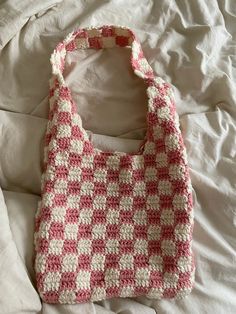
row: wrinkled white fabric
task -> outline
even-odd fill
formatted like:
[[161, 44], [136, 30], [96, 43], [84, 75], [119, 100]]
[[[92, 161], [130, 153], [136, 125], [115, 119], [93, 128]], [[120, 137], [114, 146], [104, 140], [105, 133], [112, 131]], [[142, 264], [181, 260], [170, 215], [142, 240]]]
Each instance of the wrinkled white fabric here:
[[[123, 0], [107, 1], [48, 0], [44, 1], [22, 0], [8, 0], [0, 4], [0, 75], [1, 79], [0, 94], [0, 185], [3, 191], [0, 196], [0, 313], [65, 314], [85, 313], [92, 314], [106, 314], [201, 313], [236, 313], [236, 308], [236, 133], [236, 101], [235, 80], [236, 48], [235, 41], [236, 9], [234, 0], [158, 1], [127, 1]], [[195, 217], [195, 223], [193, 236], [196, 267], [196, 282], [192, 293], [183, 300], [150, 300], [145, 297], [129, 299], [116, 298], [99, 302], [74, 305], [59, 305], [41, 304], [36, 288], [33, 265], [34, 251], [33, 243], [34, 215], [40, 195], [40, 182], [43, 154], [43, 140], [48, 114], [48, 83], [51, 73], [49, 58], [56, 44], [76, 27], [104, 25], [102, 24], [116, 24], [130, 27], [140, 40], [146, 57], [156, 73], [172, 84], [188, 157], [193, 188]], [[130, 49], [110, 49], [99, 51], [79, 51], [67, 55], [65, 77], [72, 91], [85, 127], [88, 131], [94, 144], [103, 150], [136, 151], [146, 133], [146, 122], [147, 98], [143, 82], [133, 74], [129, 63]]]

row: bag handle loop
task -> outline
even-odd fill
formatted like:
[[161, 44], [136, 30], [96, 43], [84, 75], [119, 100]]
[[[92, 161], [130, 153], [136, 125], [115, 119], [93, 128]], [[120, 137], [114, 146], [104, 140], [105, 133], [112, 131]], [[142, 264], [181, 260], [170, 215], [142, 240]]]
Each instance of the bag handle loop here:
[[136, 38], [133, 32], [128, 28], [120, 26], [103, 26], [99, 27], [93, 27], [78, 29], [72, 32], [61, 42], [57, 45], [51, 56], [50, 60], [52, 67], [52, 72], [58, 79], [59, 84], [64, 85], [65, 83], [63, 73], [65, 63], [65, 59], [67, 52], [72, 51], [79, 49], [99, 49], [117, 47], [131, 47], [131, 64], [135, 74], [140, 77], [144, 79], [150, 79], [154, 78], [154, 74], [152, 69], [144, 56], [141, 46], [139, 42]]

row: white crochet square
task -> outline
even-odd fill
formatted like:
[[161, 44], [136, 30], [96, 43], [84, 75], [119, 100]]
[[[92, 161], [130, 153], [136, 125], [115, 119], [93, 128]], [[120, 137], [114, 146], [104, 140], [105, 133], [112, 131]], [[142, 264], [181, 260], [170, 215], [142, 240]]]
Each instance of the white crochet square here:
[[81, 168], [93, 169], [94, 165], [94, 156], [92, 155], [88, 155], [86, 156], [85, 154], [84, 158], [82, 158], [81, 164]]
[[192, 183], [191, 182], [190, 177], [186, 180], [187, 182], [186, 181], [187, 187], [187, 191], [188, 193], [192, 193], [193, 191]]
[[165, 272], [164, 277], [164, 286], [163, 284], [164, 289], [175, 288], [177, 287], [179, 277], [177, 273]]
[[131, 240], [133, 239], [133, 235], [134, 227], [132, 224], [122, 224], [120, 227], [120, 238], [123, 239], [127, 240]]
[[45, 181], [52, 180], [52, 182], [55, 178], [56, 173], [55, 172], [54, 168], [53, 168], [49, 166], [48, 167], [45, 174], [43, 174], [42, 177], [45, 175], [44, 179]]
[[126, 184], [132, 183], [132, 176], [133, 174], [131, 170], [123, 169], [121, 169], [119, 173], [119, 182], [124, 183], [128, 183]]
[[89, 181], [84, 181], [81, 186], [80, 194], [83, 195], [88, 195], [92, 196], [93, 194], [94, 185], [93, 182]]
[[158, 96], [158, 89], [154, 86], [149, 86], [147, 89], [147, 94], [149, 98], [154, 98]]
[[69, 33], [68, 36], [67, 34], [64, 40], [64, 44], [66, 44], [66, 45], [72, 41], [73, 39], [74, 41], [74, 34], [73, 33]]
[[67, 200], [67, 204], [69, 208], [77, 209], [78, 207], [78, 205], [80, 201], [80, 195], [76, 194], [78, 195], [75, 194], [75, 195], [70, 194], [72, 195], [68, 195]]
[[138, 63], [139, 63], [140, 70], [145, 73], [150, 72], [148, 71], [152, 71], [152, 68], [151, 67], [145, 58], [141, 58], [143, 59], [140, 59]]
[[106, 164], [107, 168], [113, 170], [119, 170], [120, 160], [121, 159], [117, 157], [119, 156], [109, 156], [107, 159]]
[[108, 287], [116, 287], [114, 286], [118, 287], [119, 286], [119, 282], [120, 272], [118, 269], [114, 268], [109, 268], [105, 270], [105, 285]]
[[51, 208], [53, 205], [54, 197], [54, 193], [51, 193], [47, 192], [43, 194], [42, 201], [42, 206], [49, 207]]
[[145, 210], [139, 210], [135, 212], [133, 216], [133, 220], [136, 225], [146, 225], [147, 223], [147, 215]]
[[148, 242], [146, 240], [142, 239], [137, 239], [135, 240], [134, 249], [134, 254], [137, 255], [147, 255], [148, 253]]
[[160, 108], [156, 110], [157, 115], [160, 120], [166, 121], [170, 120], [171, 116], [170, 115], [170, 109], [166, 106], [161, 108]]
[[67, 194], [67, 190], [66, 192], [67, 186], [67, 180], [65, 179], [56, 179], [54, 185], [54, 193], [59, 194]]
[[137, 156], [133, 156], [133, 162], [132, 166], [133, 170], [139, 170], [144, 169], [144, 156], [142, 155], [135, 155]]
[[44, 282], [44, 290], [45, 292], [50, 291], [57, 291], [59, 288], [60, 284], [61, 276], [60, 272], [48, 272], [46, 275]]
[[[186, 287], [182, 288], [182, 290], [177, 290], [176, 296], [175, 299], [181, 299], [190, 294], [192, 290], [192, 287]], [[195, 281], [193, 280], [195, 279], [191, 280], [191, 282]]]
[[171, 179], [174, 180], [180, 180], [184, 178], [185, 172], [185, 168], [181, 165], [177, 165], [173, 164], [175, 165], [170, 165], [169, 170], [169, 174]]
[[149, 98], [148, 101], [148, 107], [149, 107], [151, 111], [155, 111], [156, 109], [155, 101], [154, 98]]
[[158, 76], [159, 77], [155, 77], [154, 80], [156, 86], [160, 88], [161, 88], [163, 83], [165, 83], [165, 82], [162, 78]]
[[[171, 108], [172, 106], [172, 102], [171, 98], [167, 95], [166, 94], [163, 98], [166, 103], [167, 107], [167, 108]], [[168, 89], [169, 92], [171, 89]]]
[[161, 299], [163, 296], [163, 288], [157, 287], [159, 288], [152, 288], [148, 291], [147, 296], [149, 298]]
[[105, 259], [105, 255], [103, 254], [95, 254], [92, 256], [91, 269], [96, 271], [101, 270], [101, 271], [104, 270]]
[[65, 226], [64, 233], [64, 239], [73, 240], [77, 240], [78, 236], [78, 225], [76, 224], [71, 224], [67, 223]]
[[81, 117], [77, 114], [73, 114], [72, 117], [72, 125], [75, 125], [81, 128], [82, 126], [82, 121]]
[[71, 126], [66, 124], [58, 124], [57, 127], [57, 138], [59, 138], [70, 137], [71, 135]]
[[146, 194], [146, 186], [145, 182], [141, 181], [139, 182], [137, 182], [134, 184], [133, 193], [134, 196], [145, 196]]
[[173, 210], [169, 209], [164, 209], [161, 214], [161, 224], [164, 225], [173, 225], [174, 223], [174, 214]]
[[46, 256], [43, 254], [38, 253], [36, 256], [35, 263], [35, 268], [36, 272], [43, 272], [41, 273], [45, 272], [46, 268]]
[[76, 281], [76, 287], [79, 291], [79, 289], [84, 290], [90, 289], [90, 278], [91, 274], [90, 271], [84, 270], [79, 270], [77, 274]]
[[75, 40], [75, 44], [78, 49], [85, 49], [89, 47], [89, 44], [87, 39], [85, 38], [76, 38]]
[[96, 170], [95, 168], [94, 175], [94, 181], [99, 182], [106, 182], [107, 174], [107, 170], [105, 169], [97, 168]]
[[62, 290], [59, 295], [59, 302], [62, 303], [74, 303], [76, 299], [76, 295], [74, 291], [69, 289], [65, 289], [67, 290]]
[[162, 271], [163, 269], [163, 258], [159, 255], [154, 255], [156, 254], [149, 256], [149, 265], [150, 265], [152, 270]]
[[61, 207], [57, 206], [58, 207], [53, 207], [51, 210], [51, 221], [54, 222], [64, 222], [65, 220], [66, 213], [66, 209], [65, 207]]
[[95, 239], [105, 239], [106, 231], [106, 225], [102, 224], [95, 224], [94, 226], [93, 224], [92, 233], [92, 238]]
[[93, 200], [93, 208], [96, 209], [105, 210], [106, 206], [106, 196], [102, 195], [96, 195]]
[[100, 299], [98, 300], [102, 300], [106, 298], [106, 289], [102, 287], [95, 287], [92, 289], [91, 300], [92, 301], [94, 301]]
[[190, 239], [190, 232], [191, 228], [190, 225], [184, 224], [177, 224], [174, 231], [175, 237], [176, 240], [183, 241], [189, 241]]
[[76, 167], [71, 166], [68, 171], [68, 181], [80, 181], [81, 177], [82, 170], [80, 169], [82, 168]]
[[170, 181], [168, 180], [160, 180], [158, 184], [158, 190], [160, 195], [171, 195], [172, 193], [172, 185]]
[[153, 127], [154, 138], [157, 139], [163, 139], [164, 131], [163, 133], [163, 128], [160, 126], [158, 125]]
[[175, 256], [176, 252], [175, 243], [171, 240], [162, 240], [161, 244], [162, 254], [166, 256]]
[[129, 254], [124, 254], [120, 256], [119, 264], [119, 268], [122, 270], [129, 269], [133, 269], [134, 267], [134, 259], [133, 255]]
[[56, 70], [60, 68], [61, 62], [61, 56], [59, 51], [54, 51], [50, 58], [50, 59], [54, 66], [54, 70]]
[[149, 282], [150, 272], [148, 268], [137, 268], [135, 275], [135, 281], [137, 286], [140, 286], [145, 287], [149, 286]]
[[141, 53], [141, 48], [140, 44], [136, 41], [133, 41], [132, 46], [132, 48], [133, 58], [137, 60], [139, 57], [140, 51]]
[[115, 209], [108, 209], [106, 219], [107, 224], [119, 224], [119, 211]]
[[123, 196], [122, 198], [121, 196], [120, 203], [120, 207], [122, 210], [126, 210], [128, 211], [132, 209], [133, 203], [133, 198], [128, 196]]
[[69, 153], [66, 151], [59, 151], [61, 152], [57, 152], [55, 158], [55, 165], [58, 166], [63, 166], [67, 167], [68, 165], [68, 161]]
[[187, 272], [191, 270], [192, 257], [190, 256], [181, 256], [180, 258], [179, 256], [178, 263], [178, 270], [181, 272]]
[[145, 145], [145, 151], [149, 154], [156, 154], [156, 144], [154, 142], [150, 141], [149, 143], [148, 141]]
[[160, 203], [159, 196], [157, 195], [148, 195], [147, 198], [147, 202], [146, 200], [147, 205], [147, 209], [158, 210], [159, 210], [159, 201]]
[[92, 220], [93, 210], [91, 209], [87, 209], [88, 208], [84, 209], [81, 209], [80, 211], [78, 223], [90, 225], [92, 224]]
[[64, 240], [60, 239], [51, 239], [49, 243], [49, 247], [48, 252], [50, 254], [57, 255], [61, 255], [63, 251]]
[[180, 128], [180, 121], [178, 113], [175, 111], [174, 114], [174, 124], [178, 132], [181, 133]]
[[179, 136], [175, 134], [171, 134], [165, 137], [165, 144], [168, 151], [172, 151], [180, 149]]
[[89, 255], [91, 254], [92, 242], [90, 239], [81, 239], [78, 241], [77, 250], [77, 251], [79, 255], [84, 254]]
[[106, 242], [105, 253], [108, 254], [119, 254], [119, 241], [116, 239], [108, 239]]
[[175, 194], [173, 199], [173, 203], [174, 209], [179, 210], [181, 210], [186, 211], [188, 206], [188, 199], [186, 195], [179, 194]]
[[77, 139], [72, 139], [70, 142], [71, 146], [70, 147], [70, 151], [74, 153], [81, 154], [83, 151], [83, 147], [84, 145], [82, 141]]
[[157, 166], [161, 168], [163, 167], [167, 167], [168, 165], [168, 158], [166, 153], [157, 153], [156, 156], [156, 160]]
[[76, 254], [67, 254], [63, 256], [62, 265], [62, 272], [75, 272], [77, 268], [78, 260], [78, 258]]
[[156, 181], [157, 179], [157, 169], [154, 167], [147, 167], [145, 170], [145, 179], [147, 182], [152, 181]]
[[114, 182], [110, 182], [112, 183], [108, 183], [107, 188], [107, 196], [111, 196], [112, 198], [112, 196], [116, 197], [119, 196], [119, 184]]
[[70, 101], [65, 99], [59, 98], [58, 101], [58, 107], [60, 108], [60, 112], [71, 112], [71, 105]]
[[129, 297], [134, 294], [134, 287], [130, 286], [125, 286], [123, 287], [122, 288], [120, 293], [120, 297], [126, 298], [124, 297]]
[[159, 240], [160, 238], [161, 231], [161, 227], [157, 225], [150, 225], [148, 228], [148, 233], [147, 231], [148, 239], [149, 240]]
[[47, 221], [42, 221], [39, 228], [39, 231], [38, 231], [42, 238], [49, 239], [49, 233], [50, 227], [50, 223], [46, 222]]

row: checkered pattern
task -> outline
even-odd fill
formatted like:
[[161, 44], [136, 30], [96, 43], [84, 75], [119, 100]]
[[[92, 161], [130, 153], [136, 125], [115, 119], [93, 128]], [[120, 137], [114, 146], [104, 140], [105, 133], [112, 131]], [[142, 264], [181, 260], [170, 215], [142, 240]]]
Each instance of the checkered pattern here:
[[[38, 289], [43, 300], [50, 303], [77, 303], [89, 301], [95, 301], [118, 296], [127, 297], [146, 295], [151, 298], [179, 298], [189, 293], [192, 287], [194, 278], [194, 265], [191, 244], [192, 240], [193, 218], [191, 188], [185, 150], [179, 127], [178, 120], [170, 87], [160, 78], [154, 77], [153, 72], [143, 55], [140, 45], [131, 31], [126, 28], [110, 26], [98, 28], [76, 30], [57, 46], [51, 58], [53, 69], [53, 76], [50, 82], [50, 107], [49, 120], [45, 139], [44, 162], [42, 181], [42, 199], [39, 204], [36, 216], [35, 242], [36, 252], [35, 266]], [[105, 152], [94, 147], [90, 141], [82, 123], [69, 89], [66, 85], [62, 75], [66, 53], [79, 48], [108, 48], [114, 46], [131, 46], [132, 50], [131, 63], [135, 73], [145, 80], [148, 94], [147, 133], [145, 141], [137, 153]]]

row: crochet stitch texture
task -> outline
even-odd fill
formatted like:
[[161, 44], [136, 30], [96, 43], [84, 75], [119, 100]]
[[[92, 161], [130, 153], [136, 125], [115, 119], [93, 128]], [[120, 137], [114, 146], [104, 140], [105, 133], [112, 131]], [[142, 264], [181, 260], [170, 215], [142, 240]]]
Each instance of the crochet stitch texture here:
[[[104, 27], [79, 29], [69, 34], [64, 41], [58, 44], [51, 57], [52, 71], [49, 100], [50, 104], [49, 119], [45, 138], [44, 163], [41, 187], [42, 197], [36, 214], [35, 237], [35, 247], [36, 251], [35, 266], [38, 290], [43, 300], [49, 303], [76, 303], [100, 300], [113, 297], [129, 297], [143, 295], [153, 298], [180, 298], [191, 292], [195, 269], [192, 250], [193, 212], [191, 186], [186, 155], [171, 88], [164, 80], [156, 76], [144, 57], [140, 44], [129, 28], [110, 26]], [[131, 64], [136, 75], [144, 79], [147, 86], [148, 101], [147, 124], [147, 132], [144, 144], [137, 153], [105, 152], [94, 147], [84, 129], [74, 101], [63, 77], [63, 72], [66, 53], [78, 49], [91, 48], [95, 49], [115, 47], [131, 47]]]

